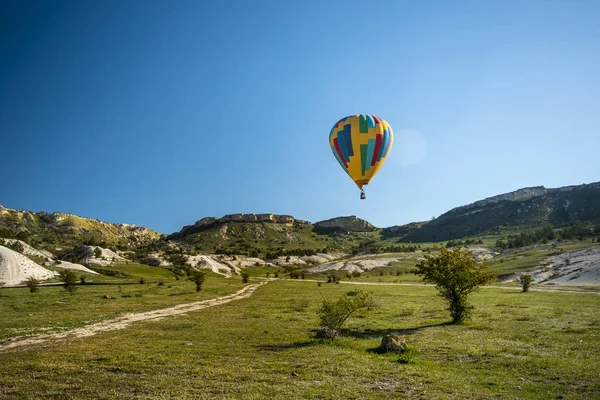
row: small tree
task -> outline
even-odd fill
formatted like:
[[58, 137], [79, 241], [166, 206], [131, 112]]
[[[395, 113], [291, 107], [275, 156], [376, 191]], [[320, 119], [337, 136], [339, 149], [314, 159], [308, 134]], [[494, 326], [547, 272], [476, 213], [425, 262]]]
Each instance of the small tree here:
[[196, 292], [200, 292], [201, 291], [201, 287], [205, 280], [206, 274], [204, 271], [194, 270], [188, 278], [188, 280], [189, 280], [195, 283], [196, 287]]
[[522, 287], [522, 291], [524, 292], [528, 292], [531, 285], [533, 281], [533, 277], [531, 275], [527, 274], [524, 274], [520, 276], [520, 280]]
[[77, 280], [77, 276], [75, 272], [69, 269], [64, 269], [59, 272], [59, 275], [61, 280], [64, 284], [63, 286], [69, 293], [71, 295], [74, 293], [77, 288], [76, 284]]
[[247, 271], [243, 271], [241, 274], [242, 281], [243, 283], [247, 283], [249, 282], [249, 278], [250, 276], [248, 272]]
[[324, 300], [318, 312], [320, 324], [323, 328], [319, 334], [320, 336], [333, 339], [338, 335], [342, 326], [347, 319], [356, 311], [363, 308], [371, 308], [374, 304], [371, 293], [360, 290], [354, 290], [346, 293], [335, 301], [328, 300]]
[[98, 247], [97, 246], [94, 250], [94, 255], [96, 258], [100, 258], [102, 256], [102, 252], [100, 248]]
[[26, 285], [29, 289], [31, 293], [34, 293], [39, 291], [39, 289], [38, 287], [40, 283], [40, 281], [35, 278], [32, 276], [33, 277], [29, 277], [25, 282]]
[[472, 292], [478, 290], [479, 286], [489, 283], [495, 276], [485, 265], [477, 263], [471, 256], [471, 252], [462, 249], [461, 245], [451, 251], [441, 247], [439, 256], [425, 255], [425, 259], [416, 265], [415, 275], [423, 275], [423, 281], [427, 283], [435, 283], [440, 296], [446, 299], [449, 304], [448, 308], [455, 323], [461, 323], [469, 317], [471, 307], [467, 304], [467, 297]]

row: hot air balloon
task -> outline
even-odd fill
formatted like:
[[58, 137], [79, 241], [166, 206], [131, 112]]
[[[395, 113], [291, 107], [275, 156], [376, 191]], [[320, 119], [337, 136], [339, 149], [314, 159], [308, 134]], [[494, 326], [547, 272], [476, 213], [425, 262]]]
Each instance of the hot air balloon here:
[[384, 120], [374, 115], [364, 114], [357, 114], [340, 119], [331, 130], [329, 137], [329, 145], [335, 157], [341, 166], [355, 183], [361, 191], [361, 200], [366, 198], [363, 187], [369, 183], [384, 163], [392, 147], [394, 138], [391, 126]]

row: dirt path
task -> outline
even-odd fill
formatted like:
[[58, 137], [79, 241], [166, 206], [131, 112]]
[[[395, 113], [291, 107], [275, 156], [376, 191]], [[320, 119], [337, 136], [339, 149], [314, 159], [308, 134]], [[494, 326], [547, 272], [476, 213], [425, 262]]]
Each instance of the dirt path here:
[[249, 285], [230, 295], [197, 302], [182, 304], [168, 308], [139, 313], [128, 314], [124, 316], [104, 321], [67, 331], [40, 335], [23, 338], [10, 338], [0, 343], [0, 353], [4, 351], [18, 347], [40, 344], [49, 341], [63, 340], [70, 338], [79, 338], [92, 336], [102, 332], [123, 329], [135, 322], [159, 319], [170, 316], [182, 314], [224, 304], [233, 301], [247, 298], [251, 296], [257, 288], [267, 283], [267, 280], [259, 283]]

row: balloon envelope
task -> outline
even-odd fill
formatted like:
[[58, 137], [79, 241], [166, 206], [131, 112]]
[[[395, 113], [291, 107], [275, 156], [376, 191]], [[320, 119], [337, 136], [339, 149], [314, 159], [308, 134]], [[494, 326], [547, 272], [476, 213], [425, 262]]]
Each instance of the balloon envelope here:
[[391, 126], [384, 120], [374, 115], [362, 114], [358, 114], [340, 119], [331, 130], [329, 137], [330, 148], [341, 166], [360, 189], [369, 183], [384, 163], [392, 147], [394, 138]]

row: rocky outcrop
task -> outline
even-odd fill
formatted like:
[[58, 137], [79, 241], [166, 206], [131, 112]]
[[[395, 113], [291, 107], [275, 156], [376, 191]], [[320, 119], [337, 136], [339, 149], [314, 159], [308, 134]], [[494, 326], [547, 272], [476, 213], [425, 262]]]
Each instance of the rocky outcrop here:
[[295, 218], [289, 215], [263, 214], [245, 214], [240, 213], [236, 214], [229, 214], [220, 218], [210, 217], [205, 217], [198, 221], [193, 225], [184, 226], [179, 232], [168, 236], [169, 239], [175, 239], [197, 233], [215, 226], [218, 225], [230, 223], [269, 223], [291, 225], [299, 221], [295, 220]]
[[70, 252], [63, 257], [64, 260], [79, 263], [99, 265], [108, 265], [119, 262], [122, 263], [130, 262], [111, 250], [97, 246], [81, 245]]
[[491, 197], [475, 202], [463, 207], [468, 208], [488, 206], [502, 201], [523, 201], [531, 199], [535, 197], [546, 195], [549, 190], [542, 186], [525, 188], [524, 188], [511, 192]]
[[162, 235], [145, 227], [128, 224], [115, 224], [78, 216], [73, 214], [22, 211], [4, 208], [0, 210], [0, 233], [6, 237], [17, 237], [21, 239], [35, 239], [53, 237], [53, 241], [63, 246], [70, 246], [80, 244], [86, 241], [90, 243], [95, 242], [99, 243], [104, 242], [108, 244], [125, 243], [132, 245], [151, 243], [160, 239]]
[[263, 222], [285, 224], [293, 224], [295, 220], [292, 216], [286, 215], [264, 214], [230, 214], [226, 215], [218, 220], [219, 223], [238, 222]]
[[338, 217], [323, 221], [320, 221], [314, 224], [316, 231], [327, 232], [341, 231], [352, 232], [368, 232], [375, 231], [376, 227], [368, 222], [355, 216], [347, 216], [343, 217]]

